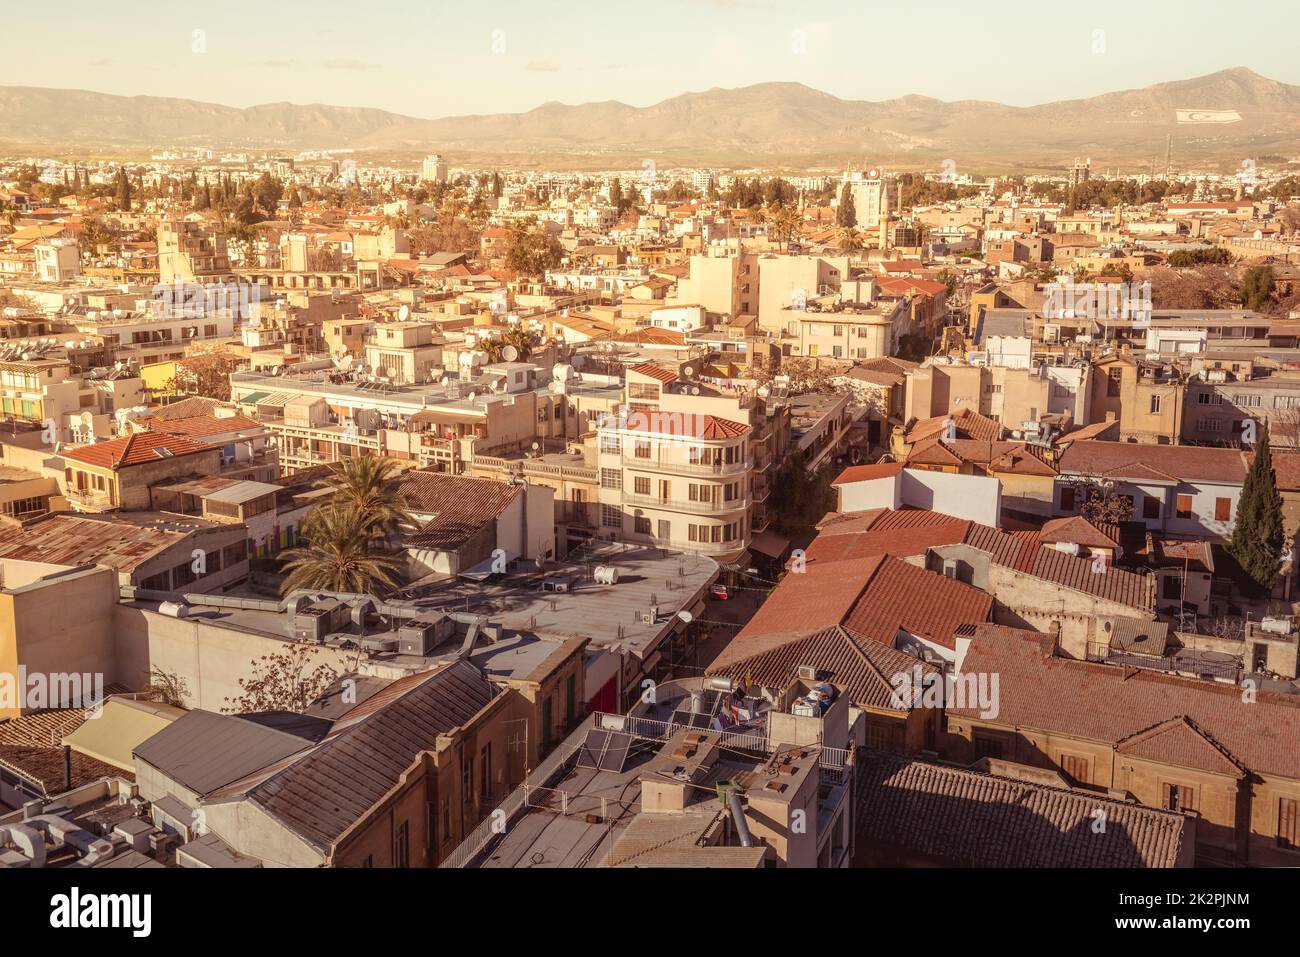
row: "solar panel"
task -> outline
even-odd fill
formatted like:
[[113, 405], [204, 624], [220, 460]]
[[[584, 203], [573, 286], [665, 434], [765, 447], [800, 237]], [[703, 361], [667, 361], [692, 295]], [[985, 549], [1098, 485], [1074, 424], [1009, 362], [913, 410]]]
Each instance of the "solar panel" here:
[[586, 768], [610, 771], [617, 773], [622, 771], [627, 759], [633, 738], [625, 733], [591, 729], [579, 751], [577, 765]]
[[601, 758], [607, 747], [611, 732], [595, 729], [591, 729], [580, 749], [576, 766], [594, 769], [599, 769]]
[[620, 732], [610, 732], [606, 745], [606, 752], [600, 757], [599, 769], [618, 773], [622, 771], [626, 763], [632, 742], [631, 736]]
[[672, 714], [671, 723], [680, 726], [686, 726], [697, 729], [709, 729], [712, 719], [712, 715], [707, 713], [697, 713], [686, 710], [677, 710]]

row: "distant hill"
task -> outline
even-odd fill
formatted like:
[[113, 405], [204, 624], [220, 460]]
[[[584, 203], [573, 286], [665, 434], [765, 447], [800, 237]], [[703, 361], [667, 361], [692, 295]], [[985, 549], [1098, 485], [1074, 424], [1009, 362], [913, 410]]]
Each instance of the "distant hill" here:
[[524, 113], [422, 119], [373, 109], [275, 103], [242, 109], [166, 97], [122, 97], [89, 92], [28, 87], [0, 87], [0, 143], [122, 149], [194, 145], [275, 149], [349, 148], [378, 152], [444, 151], [455, 163], [526, 157], [573, 160], [576, 165], [608, 165], [611, 160], [661, 157], [672, 162], [811, 165], [852, 161], [901, 167], [935, 165], [950, 157], [961, 167], [975, 162], [1028, 167], [1062, 165], [1076, 156], [1131, 166], [1164, 159], [1167, 135], [1173, 134], [1175, 159], [1242, 159], [1267, 154], [1300, 154], [1300, 89], [1238, 67], [1193, 79], [1024, 108], [982, 101], [946, 102], [916, 95], [878, 102], [841, 99], [797, 83], [775, 83], [683, 94], [642, 109], [612, 101], [569, 106], [551, 102]]

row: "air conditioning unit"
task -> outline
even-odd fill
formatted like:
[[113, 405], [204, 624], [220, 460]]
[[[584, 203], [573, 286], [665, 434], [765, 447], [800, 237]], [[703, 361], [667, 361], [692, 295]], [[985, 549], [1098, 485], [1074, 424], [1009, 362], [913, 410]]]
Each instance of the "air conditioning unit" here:
[[797, 677], [802, 680], [809, 681], [816, 681], [818, 678], [818, 673], [816, 667], [809, 665], [800, 665], [797, 669]]
[[1043, 328], [1043, 341], [1046, 343], [1056, 343], [1059, 341], [1060, 327], [1054, 324], [1045, 324]]

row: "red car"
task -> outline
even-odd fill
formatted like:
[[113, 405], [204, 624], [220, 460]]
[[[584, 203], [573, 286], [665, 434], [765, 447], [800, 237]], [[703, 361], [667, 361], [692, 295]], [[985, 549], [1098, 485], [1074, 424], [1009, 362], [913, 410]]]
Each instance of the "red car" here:
[[728, 600], [731, 596], [727, 586], [719, 583], [716, 583], [710, 586], [709, 592], [711, 597], [718, 600]]

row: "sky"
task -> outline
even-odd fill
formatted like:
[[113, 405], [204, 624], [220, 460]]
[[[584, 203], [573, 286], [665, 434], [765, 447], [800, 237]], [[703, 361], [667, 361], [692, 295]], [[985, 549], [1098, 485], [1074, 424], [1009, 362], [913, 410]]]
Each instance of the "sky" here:
[[1244, 66], [1272, 79], [1300, 85], [1294, 38], [1300, 35], [1300, 4], [1294, 0], [1094, 0], [1085, 5], [1052, 0], [652, 0], [200, 0], [0, 0], [0, 18], [8, 38], [0, 62], [0, 84], [84, 89], [113, 94], [171, 96], [242, 107], [280, 101], [380, 108], [420, 117], [526, 111], [551, 100], [573, 104], [611, 99], [642, 107], [691, 91], [795, 80], [845, 99], [881, 100], [914, 93], [945, 100], [982, 99], [1023, 106], [1138, 87]]

